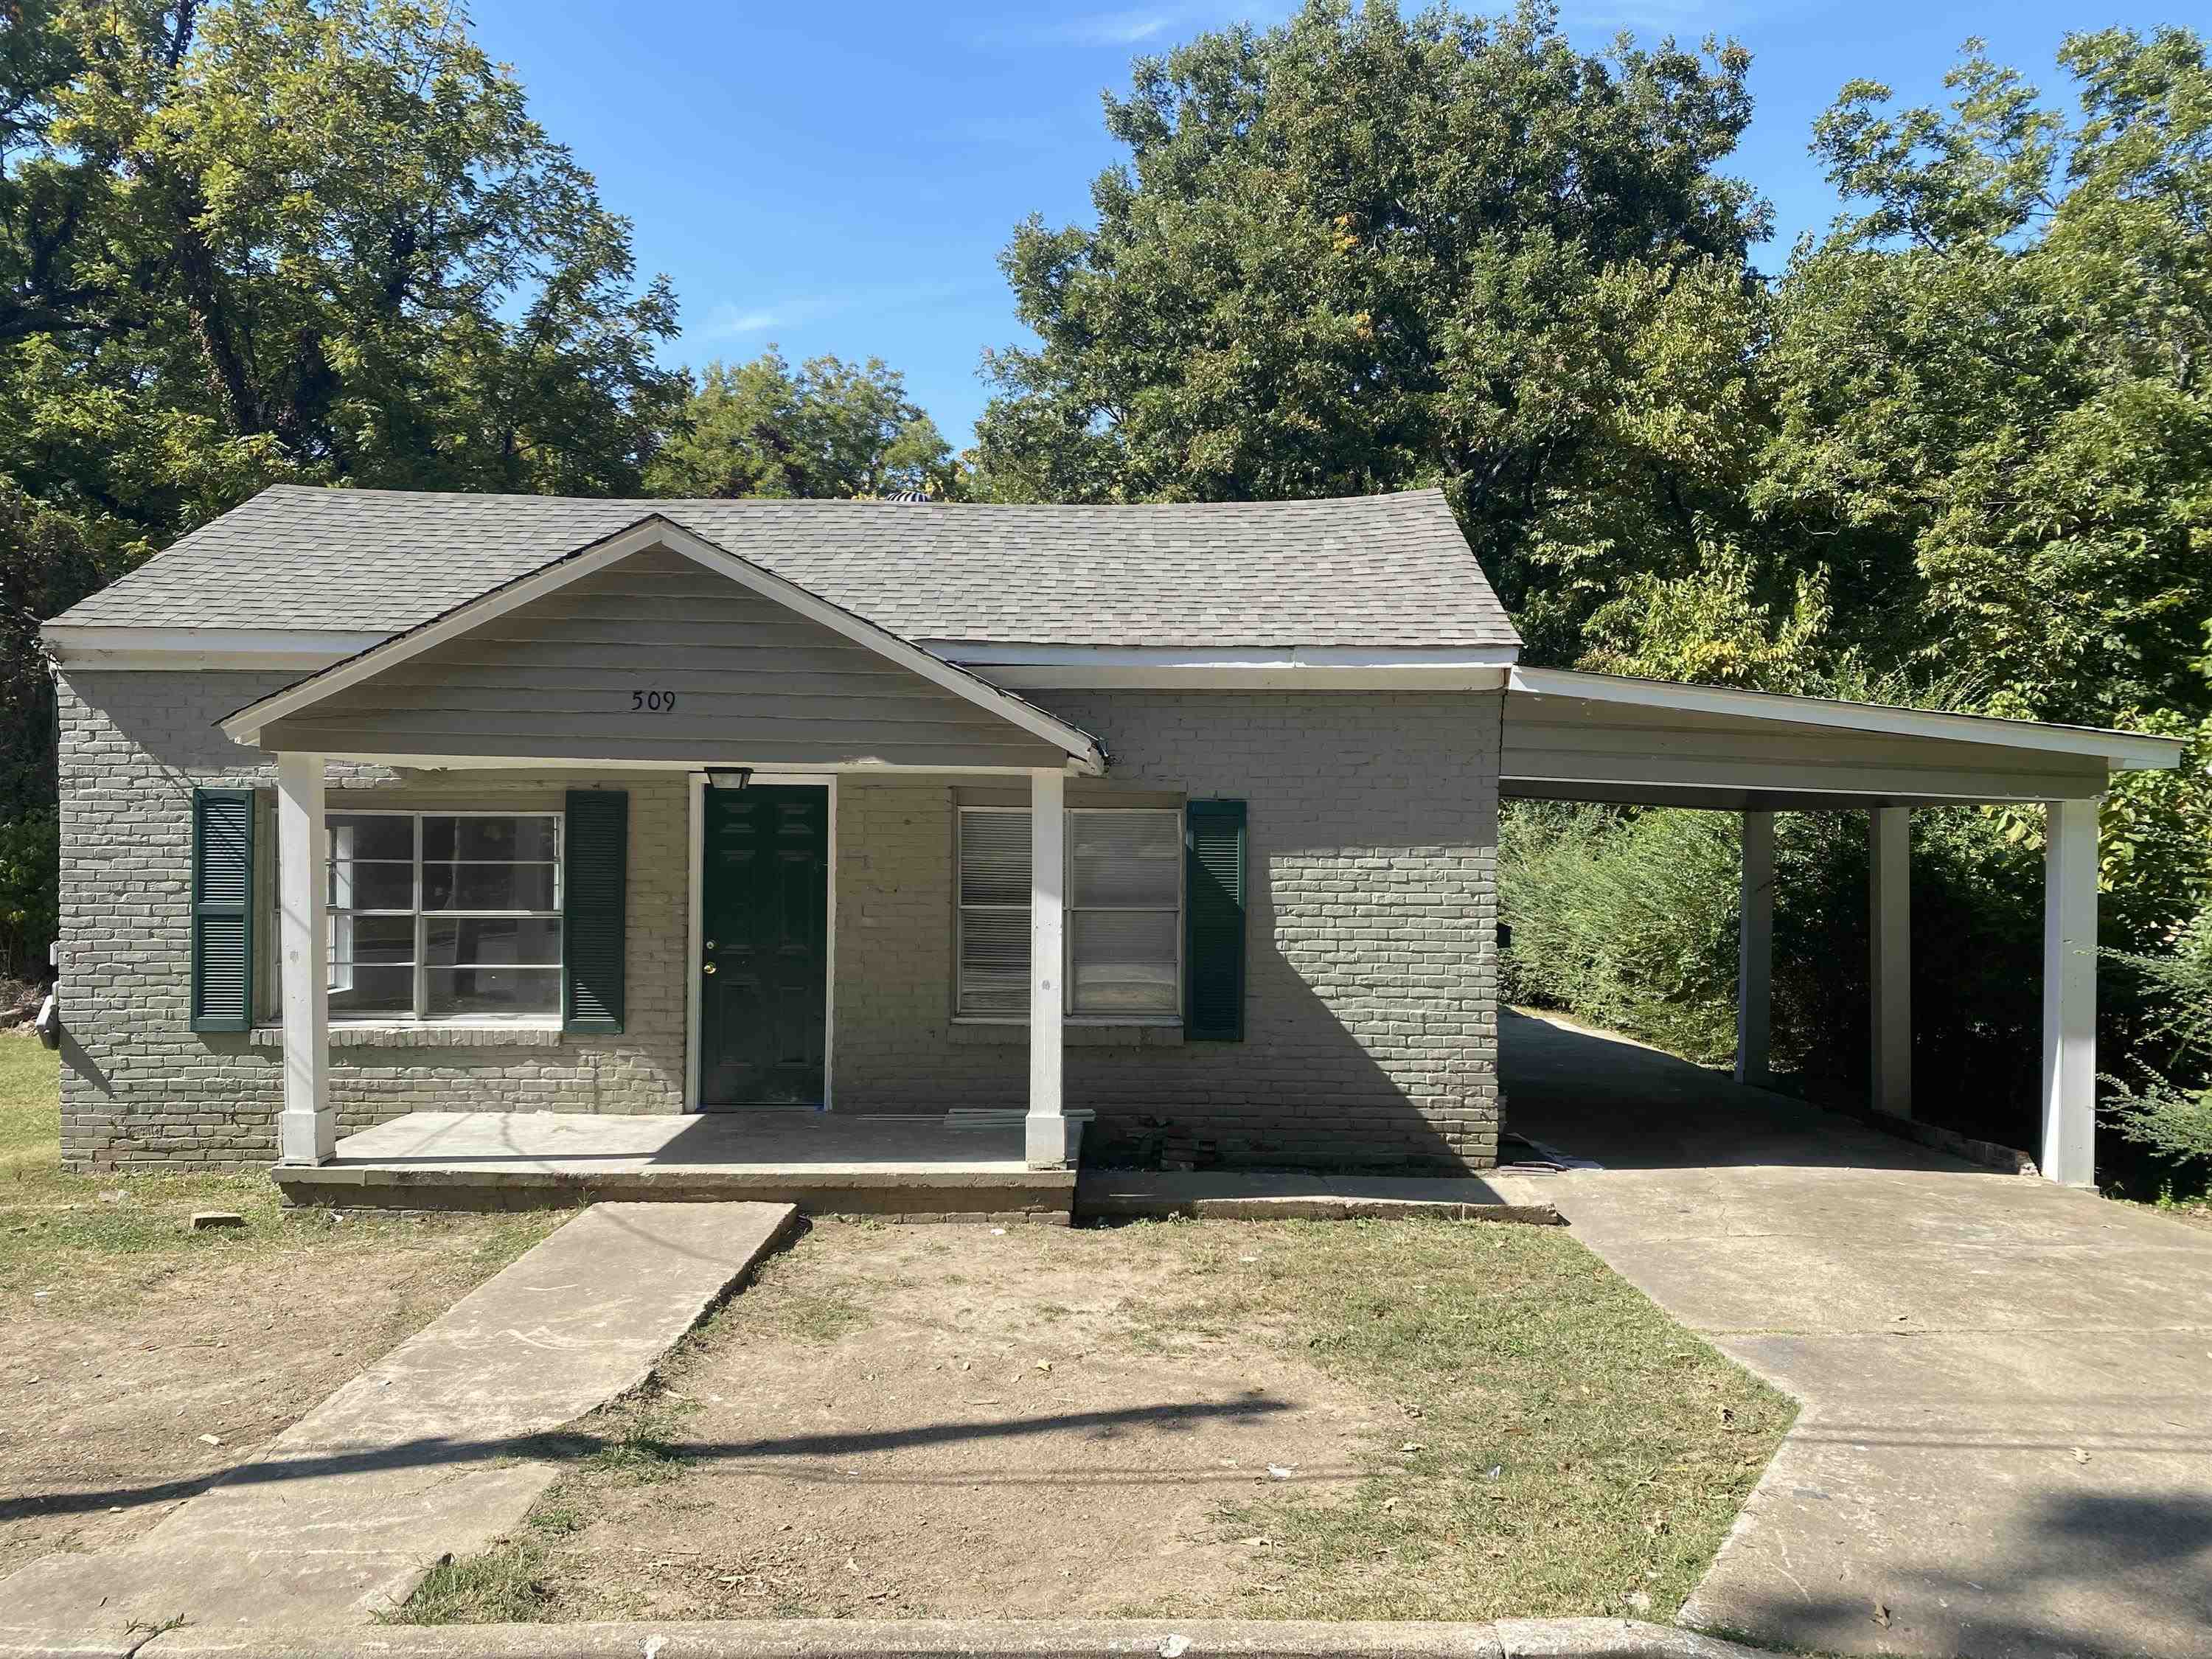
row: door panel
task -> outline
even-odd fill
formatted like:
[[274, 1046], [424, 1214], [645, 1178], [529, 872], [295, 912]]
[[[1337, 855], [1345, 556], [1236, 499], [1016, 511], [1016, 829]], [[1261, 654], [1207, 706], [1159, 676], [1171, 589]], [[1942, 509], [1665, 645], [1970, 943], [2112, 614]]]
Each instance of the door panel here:
[[700, 1104], [704, 1110], [749, 1106], [819, 1106], [823, 1097], [827, 974], [828, 790], [817, 787], [763, 785], [736, 790], [705, 790], [702, 876]]

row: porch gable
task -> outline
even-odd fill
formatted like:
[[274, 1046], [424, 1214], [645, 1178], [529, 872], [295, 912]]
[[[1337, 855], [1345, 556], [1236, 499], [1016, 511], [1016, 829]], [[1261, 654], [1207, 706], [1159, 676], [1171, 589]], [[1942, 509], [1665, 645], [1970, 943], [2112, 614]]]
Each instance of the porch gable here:
[[876, 767], [963, 770], [1102, 769], [1103, 756], [1087, 733], [665, 520], [650, 520], [235, 713], [221, 723], [228, 736], [265, 749], [380, 758], [526, 759], [803, 768]]

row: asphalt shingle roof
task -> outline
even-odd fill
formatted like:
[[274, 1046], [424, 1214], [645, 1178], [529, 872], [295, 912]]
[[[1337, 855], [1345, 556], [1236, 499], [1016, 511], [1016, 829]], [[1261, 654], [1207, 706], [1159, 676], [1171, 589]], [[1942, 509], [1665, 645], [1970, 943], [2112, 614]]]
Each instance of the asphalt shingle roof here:
[[58, 623], [120, 627], [401, 631], [654, 512], [908, 639], [1120, 647], [1502, 646], [1518, 639], [1439, 491], [1291, 502], [1105, 507], [786, 501], [581, 499], [398, 492], [276, 486], [191, 533], [132, 574], [64, 613]]

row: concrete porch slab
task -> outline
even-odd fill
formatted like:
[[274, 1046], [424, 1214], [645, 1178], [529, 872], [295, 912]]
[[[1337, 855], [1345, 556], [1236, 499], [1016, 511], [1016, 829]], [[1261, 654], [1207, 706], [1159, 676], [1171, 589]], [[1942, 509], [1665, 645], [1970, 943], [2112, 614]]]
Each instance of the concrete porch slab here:
[[682, 1207], [608, 1204], [586, 1211], [321, 1403], [258, 1455], [121, 1549], [47, 1556], [0, 1583], [0, 1653], [64, 1630], [94, 1643], [125, 1639], [180, 1620], [200, 1630], [360, 1620], [404, 1600], [440, 1554], [475, 1553], [514, 1526], [559, 1472], [533, 1441], [639, 1386], [665, 1352], [769, 1251], [794, 1218], [791, 1206], [750, 1204]]
[[1074, 1172], [1027, 1168], [1020, 1120], [953, 1128], [942, 1115], [874, 1116], [805, 1111], [762, 1111], [623, 1117], [568, 1113], [412, 1113], [340, 1140], [333, 1161], [319, 1166], [277, 1166], [271, 1173], [290, 1203], [307, 1206], [480, 1210], [553, 1207], [599, 1200], [670, 1202], [761, 1201], [792, 1204], [810, 1213], [1066, 1222], [1075, 1187]]

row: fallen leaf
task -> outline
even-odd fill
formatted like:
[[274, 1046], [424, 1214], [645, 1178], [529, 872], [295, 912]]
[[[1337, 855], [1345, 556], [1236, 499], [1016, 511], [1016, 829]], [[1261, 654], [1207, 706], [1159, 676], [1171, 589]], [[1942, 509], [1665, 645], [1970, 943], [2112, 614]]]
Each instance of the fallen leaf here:
[[1891, 1613], [1887, 1604], [1878, 1601], [1874, 1606], [1873, 1620], [1879, 1627], [1887, 1628], [1891, 1625]]

